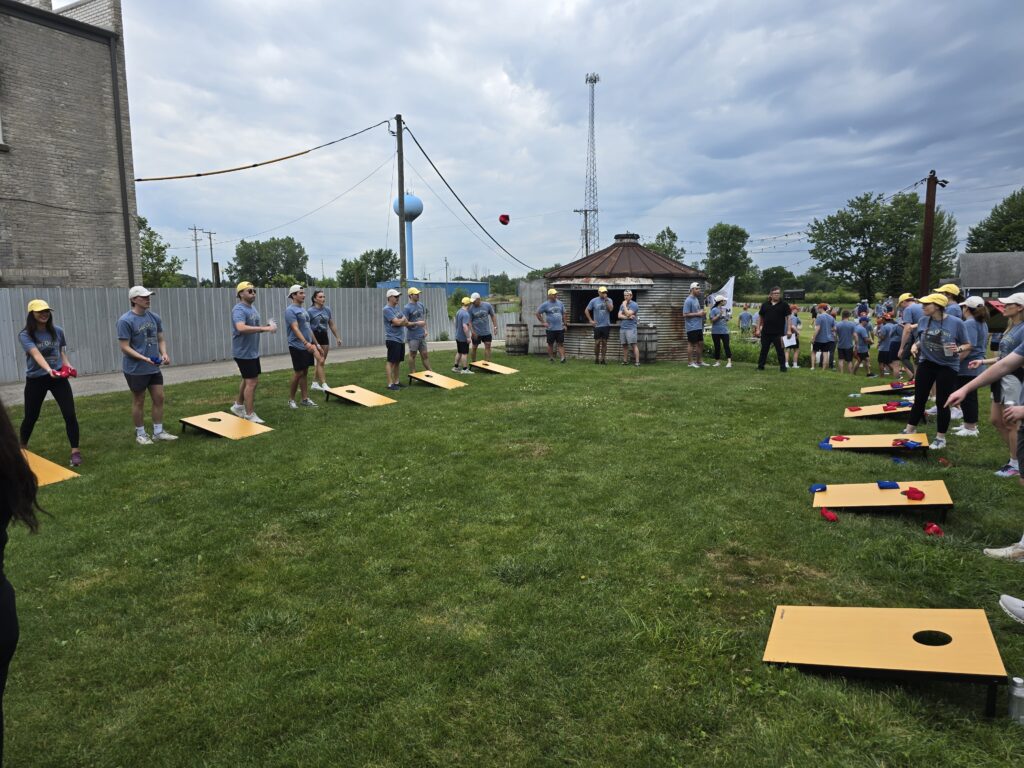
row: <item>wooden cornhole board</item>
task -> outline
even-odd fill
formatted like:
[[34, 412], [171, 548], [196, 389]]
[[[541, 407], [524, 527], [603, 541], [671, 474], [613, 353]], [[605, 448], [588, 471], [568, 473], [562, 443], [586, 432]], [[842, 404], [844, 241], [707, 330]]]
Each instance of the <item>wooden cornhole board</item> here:
[[[945, 511], [954, 504], [943, 480], [899, 482], [898, 489], [880, 489], [876, 483], [864, 483], [828, 485], [825, 491], [815, 492], [812, 507], [821, 507], [853, 509], [890, 508], [908, 508], [913, 507], [940, 508], [944, 519]], [[912, 486], [924, 492], [925, 498], [918, 500], [911, 500], [901, 492]]]
[[459, 381], [435, 372], [429, 371], [423, 371], [409, 374], [410, 382], [414, 380], [430, 385], [450, 390], [467, 386], [465, 382]]
[[470, 366], [498, 374], [506, 375], [518, 373], [518, 369], [516, 369], [498, 364], [488, 361], [473, 361]]
[[23, 454], [40, 487], [79, 477], [80, 475], [64, 467], [35, 454], [25, 449], [22, 449]]
[[902, 451], [911, 450], [904, 447], [897, 447], [892, 445], [893, 440], [904, 439], [921, 443], [920, 449], [926, 449], [929, 444], [927, 433], [914, 433], [912, 434], [883, 434], [861, 435], [848, 435], [846, 440], [839, 441], [830, 436], [829, 443], [833, 449], [874, 450]]
[[764, 662], [889, 676], [927, 677], [988, 685], [987, 712], [994, 715], [996, 686], [1007, 682], [1006, 672], [984, 611], [980, 609], [936, 609], [793, 606], [779, 605], [776, 610], [763, 657]]
[[187, 425], [202, 431], [233, 440], [238, 440], [273, 431], [270, 427], [252, 422], [225, 412], [215, 412], [181, 419], [183, 433]]
[[844, 418], [851, 418], [873, 416], [891, 416], [905, 414], [909, 414], [911, 410], [911, 406], [899, 407], [894, 410], [888, 411], [884, 410], [884, 404], [876, 404], [874, 405], [860, 406], [861, 410], [857, 411], [850, 411], [848, 407], [844, 412]]
[[325, 399], [329, 401], [331, 394], [341, 400], [351, 402], [368, 407], [374, 407], [395, 404], [396, 400], [355, 385], [333, 387], [325, 390]]
[[891, 395], [898, 397], [906, 394], [910, 394], [914, 393], [915, 385], [907, 383], [901, 388], [894, 388], [890, 385], [869, 386], [860, 388], [860, 394], [876, 394]]

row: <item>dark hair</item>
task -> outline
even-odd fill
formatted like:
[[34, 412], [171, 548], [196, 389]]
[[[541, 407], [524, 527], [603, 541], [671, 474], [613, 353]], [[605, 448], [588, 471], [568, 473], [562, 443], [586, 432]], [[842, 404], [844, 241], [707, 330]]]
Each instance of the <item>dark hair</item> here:
[[842, 313], [842, 318], [845, 319], [850, 317], [852, 313], [848, 310], [843, 310]]
[[776, 291], [780, 291], [781, 293], [781, 287], [779, 286], [772, 286], [769, 291], [769, 293], [775, 292]]
[[6, 409], [0, 400], [0, 486], [5, 490], [0, 497], [0, 517], [13, 519], [24, 524], [34, 533], [40, 528], [34, 509], [40, 509], [36, 498], [38, 487], [37, 479], [23, 456], [19, 442]]
[[324, 293], [323, 289], [315, 289], [312, 296], [312, 301], [315, 302], [316, 300], [317, 295], [321, 294], [325, 294]]
[[[28, 312], [24, 329], [29, 335], [34, 343], [38, 344], [39, 341], [35, 334], [39, 329], [39, 325], [34, 316], [34, 312]], [[56, 342], [56, 334], [53, 321], [53, 314], [51, 310], [44, 327], [46, 331], [50, 334], [51, 338]]]

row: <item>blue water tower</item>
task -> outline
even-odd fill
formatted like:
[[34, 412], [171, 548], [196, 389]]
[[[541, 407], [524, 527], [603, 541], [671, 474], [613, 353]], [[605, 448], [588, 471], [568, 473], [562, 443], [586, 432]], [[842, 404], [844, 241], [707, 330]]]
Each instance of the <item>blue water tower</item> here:
[[[417, 218], [423, 213], [423, 201], [415, 195], [407, 192], [404, 198], [405, 227], [406, 235], [407, 269], [407, 280], [414, 280], [414, 269], [412, 223]], [[397, 197], [393, 204], [394, 213], [399, 214], [399, 201]]]

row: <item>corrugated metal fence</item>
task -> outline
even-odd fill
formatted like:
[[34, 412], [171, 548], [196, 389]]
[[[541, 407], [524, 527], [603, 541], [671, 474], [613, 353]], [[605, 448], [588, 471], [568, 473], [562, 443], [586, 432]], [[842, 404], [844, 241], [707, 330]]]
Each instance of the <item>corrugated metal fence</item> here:
[[[121, 356], [115, 330], [116, 321], [129, 307], [126, 288], [52, 288], [16, 287], [0, 289], [0, 382], [15, 382], [24, 378], [25, 356], [17, 337], [26, 320], [28, 301], [38, 298], [46, 300], [54, 309], [54, 322], [65, 330], [70, 358], [81, 374], [117, 372], [121, 367]], [[159, 290], [150, 308], [161, 317], [170, 355], [176, 366], [230, 359], [231, 350], [230, 310], [237, 301], [231, 288], [168, 288]], [[383, 345], [384, 329], [381, 311], [386, 302], [384, 289], [327, 288], [324, 292], [345, 345], [351, 347]], [[261, 355], [285, 354], [287, 346], [283, 315], [289, 301], [286, 288], [259, 289], [256, 305], [264, 322], [274, 316], [279, 326], [278, 333], [261, 335]], [[444, 288], [426, 288], [420, 298], [427, 308], [428, 328], [435, 339], [444, 331], [452, 338], [452, 325], [448, 318]]]

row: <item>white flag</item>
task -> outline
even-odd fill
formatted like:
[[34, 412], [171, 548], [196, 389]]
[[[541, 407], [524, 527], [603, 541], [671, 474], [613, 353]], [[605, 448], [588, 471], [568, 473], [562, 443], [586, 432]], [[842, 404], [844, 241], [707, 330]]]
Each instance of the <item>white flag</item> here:
[[723, 296], [726, 300], [726, 310], [731, 314], [735, 281], [735, 277], [733, 275], [722, 288], [712, 294], [712, 302], [714, 296]]

